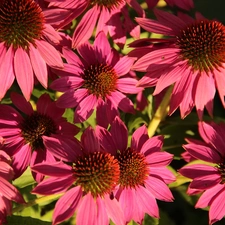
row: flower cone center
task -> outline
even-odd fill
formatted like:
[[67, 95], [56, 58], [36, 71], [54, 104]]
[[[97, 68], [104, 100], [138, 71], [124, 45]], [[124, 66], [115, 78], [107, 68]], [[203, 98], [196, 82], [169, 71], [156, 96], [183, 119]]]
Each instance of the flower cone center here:
[[30, 144], [33, 150], [38, 149], [44, 149], [44, 147], [42, 137], [43, 135], [47, 136], [51, 136], [49, 135], [56, 133], [57, 128], [54, 122], [49, 116], [40, 114], [38, 113], [34, 113], [31, 115], [27, 116], [21, 125], [22, 133], [22, 135], [26, 142]]
[[119, 165], [117, 160], [111, 155], [107, 153], [95, 152], [82, 157], [74, 163], [73, 169], [74, 171], [74, 175], [76, 178], [76, 185], [80, 185], [82, 187], [83, 191], [87, 193], [90, 192], [93, 197], [102, 196], [105, 194], [110, 194], [112, 190], [118, 183], [120, 171], [119, 170]]
[[141, 153], [136, 152], [134, 151], [130, 148], [126, 149], [128, 150], [122, 152], [118, 154], [118, 159], [120, 167], [120, 178], [119, 183], [121, 187], [126, 188], [134, 188], [140, 185], [144, 185], [146, 179], [149, 174], [149, 168], [148, 164], [145, 159], [145, 156]]
[[113, 68], [107, 65], [100, 64], [96, 65], [92, 65], [86, 69], [85, 68], [83, 78], [85, 82], [83, 86], [89, 90], [89, 93], [93, 94], [104, 99], [108, 95], [116, 89], [117, 75]]
[[189, 65], [191, 66], [193, 70], [207, 73], [222, 66], [225, 61], [225, 28], [221, 22], [204, 20], [205, 21], [200, 21], [195, 23], [183, 30], [182, 30], [181, 34], [177, 39], [177, 44], [181, 50], [182, 58], [188, 60]]
[[110, 9], [117, 8], [120, 4], [124, 2], [124, 0], [93, 0], [89, 1], [92, 2], [89, 4], [93, 5], [97, 5], [101, 7], [104, 7]]
[[44, 22], [44, 15], [40, 7], [35, 1], [31, 0], [2, 0], [0, 4], [0, 42], [4, 42], [8, 48], [11, 44], [15, 48], [21, 47], [24, 49], [28, 48], [30, 43], [35, 44], [35, 39], [40, 39], [41, 35], [44, 28], [43, 24]]
[[221, 182], [223, 185], [225, 182], [225, 164], [223, 163], [219, 163], [221, 164], [216, 165], [216, 167], [218, 170], [220, 172], [222, 181]]

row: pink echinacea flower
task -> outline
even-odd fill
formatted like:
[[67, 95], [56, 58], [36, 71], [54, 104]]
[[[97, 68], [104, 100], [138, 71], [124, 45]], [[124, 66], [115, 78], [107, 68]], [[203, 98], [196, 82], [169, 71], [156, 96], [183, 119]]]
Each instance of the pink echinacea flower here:
[[212, 224], [221, 219], [225, 216], [225, 207], [224, 203], [225, 195], [225, 177], [224, 173], [225, 169], [225, 145], [224, 141], [225, 131], [225, 124], [223, 123], [218, 124], [212, 123], [199, 122], [199, 132], [203, 141], [191, 139], [188, 139], [188, 144], [183, 146], [186, 151], [192, 156], [197, 159], [204, 161], [203, 163], [193, 164], [182, 167], [179, 171], [179, 173], [186, 177], [193, 179], [189, 186], [188, 194], [197, 194], [202, 193], [202, 194], [195, 206], [197, 208], [204, 208], [209, 207], [209, 223]]
[[86, 9], [84, 14], [78, 24], [73, 34], [73, 40], [72, 47], [77, 48], [81, 44], [89, 40], [92, 35], [96, 26], [96, 34], [103, 30], [106, 35], [109, 33], [113, 40], [118, 46], [123, 47], [126, 41], [126, 33], [128, 33], [135, 38], [139, 38], [140, 32], [140, 26], [134, 23], [130, 17], [129, 13], [128, 6], [133, 8], [137, 12], [138, 16], [142, 17], [146, 14], [138, 2], [139, 1], [133, 0], [110, 0], [106, 1], [98, 0], [71, 0], [59, 1], [55, 0], [50, 3], [49, 7], [58, 7], [64, 9], [70, 10], [70, 12], [66, 18], [65, 17], [64, 25], [69, 23]]
[[15, 78], [25, 98], [29, 100], [31, 95], [36, 77], [43, 87], [47, 89], [48, 80], [47, 65], [56, 68], [63, 68], [63, 63], [61, 57], [58, 51], [51, 45], [59, 43], [60, 38], [59, 34], [55, 31], [51, 25], [45, 22], [45, 15], [38, 3], [33, 0], [1, 0], [0, 5], [0, 81], [0, 100], [4, 97], [7, 91], [12, 85]]
[[[139, 71], [148, 72], [140, 80], [138, 85], [144, 87], [156, 86], [153, 94], [157, 95], [164, 89], [169, 86], [174, 84], [170, 104], [170, 110], [169, 114], [172, 114], [179, 106], [182, 119], [190, 113], [195, 105], [199, 118], [202, 119], [204, 107], [212, 117], [213, 112], [213, 100], [217, 89], [222, 103], [225, 108], [225, 100], [224, 102], [225, 91], [224, 87], [225, 79], [224, 72], [225, 74], [225, 26], [218, 21], [208, 20], [199, 14], [196, 15], [196, 20], [184, 14], [179, 14], [179, 17], [166, 12], [155, 9], [154, 11], [158, 21], [145, 18], [136, 18], [137, 22], [147, 31], [168, 36], [170, 38], [162, 39], [158, 38], [152, 39], [148, 39], [149, 42], [154, 43], [156, 47], [158, 42], [165, 44], [155, 50], [149, 52], [137, 60], [132, 69]], [[138, 45], [141, 46], [141, 40], [139, 40]], [[130, 46], [135, 47], [135, 42]], [[147, 41], [145, 39], [143, 43]]]
[[[57, 108], [55, 102], [50, 99], [49, 95], [44, 94], [37, 100], [37, 110], [34, 111], [30, 103], [26, 101], [24, 97], [13, 92], [11, 95], [12, 102], [19, 110], [19, 111], [8, 105], [0, 105], [0, 134], [5, 140], [3, 148], [12, 158], [12, 164], [15, 174], [14, 179], [20, 176], [25, 171], [28, 166], [45, 161], [46, 162], [55, 162], [56, 158], [64, 160], [70, 153], [64, 150], [65, 147], [70, 144], [71, 140], [79, 131], [76, 126], [67, 122], [65, 118], [61, 118], [64, 112], [64, 109]], [[34, 177], [38, 182], [44, 178], [41, 174], [33, 174]]]
[[135, 112], [132, 101], [124, 94], [136, 94], [142, 90], [142, 88], [136, 88], [137, 81], [135, 78], [124, 76], [129, 73], [130, 69], [134, 62], [134, 58], [125, 56], [121, 57], [115, 50], [111, 48], [107, 39], [104, 33], [100, 32], [96, 38], [93, 46], [88, 43], [83, 44], [78, 47], [79, 57], [70, 49], [63, 49], [63, 54], [69, 64], [64, 64], [64, 69], [60, 70], [54, 70], [61, 78], [54, 80], [50, 86], [53, 89], [61, 92], [65, 92], [56, 102], [57, 106], [65, 108], [71, 108], [75, 107], [74, 120], [75, 123], [87, 120], [96, 108], [96, 110], [98, 123], [103, 126], [107, 126], [112, 121], [116, 115], [119, 115], [119, 109], [126, 113], [133, 113]]
[[133, 220], [140, 224], [142, 223], [145, 213], [146, 213], [153, 217], [159, 218], [159, 210], [156, 199], [169, 202], [173, 201], [173, 196], [167, 184], [175, 181], [175, 177], [167, 167], [174, 157], [169, 153], [161, 151], [163, 143], [163, 136], [156, 136], [150, 139], [147, 133], [147, 129], [145, 125], [137, 129], [133, 134], [131, 140], [131, 144], [128, 148], [128, 132], [126, 127], [120, 118], [116, 117], [111, 126], [110, 132], [103, 127], [97, 126], [96, 129], [97, 136], [103, 149], [107, 150], [118, 159], [120, 167], [120, 178], [117, 186], [114, 195], [121, 205], [124, 212], [126, 223]]
[[108, 152], [102, 150], [96, 135], [92, 128], [87, 128], [83, 133], [81, 139], [81, 149], [73, 145], [67, 146], [73, 150], [74, 155], [69, 158], [70, 162], [66, 164], [59, 162], [52, 164], [41, 163], [34, 165], [31, 169], [38, 173], [42, 173], [50, 177], [44, 180], [35, 187], [32, 192], [33, 193], [44, 195], [50, 195], [56, 193], [63, 193], [63, 195], [56, 203], [53, 215], [53, 225], [58, 224], [66, 220], [76, 213], [76, 225], [108, 225], [110, 219], [117, 225], [125, 225], [122, 209], [118, 202], [113, 196], [112, 191], [118, 182], [120, 173], [118, 160]]

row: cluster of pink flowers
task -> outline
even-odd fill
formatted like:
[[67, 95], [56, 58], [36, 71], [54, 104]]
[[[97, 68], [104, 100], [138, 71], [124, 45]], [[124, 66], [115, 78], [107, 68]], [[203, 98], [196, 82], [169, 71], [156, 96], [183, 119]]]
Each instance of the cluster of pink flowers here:
[[[145, 0], [145, 8], [136, 0], [1, 0], [0, 5], [0, 166], [0, 224], [6, 223], [7, 217], [12, 214], [12, 203], [21, 204], [25, 209], [28, 205], [19, 190], [15, 187], [14, 182], [21, 177], [28, 168], [31, 172], [35, 185], [30, 194], [41, 196], [62, 194], [55, 204], [51, 224], [59, 224], [75, 215], [77, 225], [108, 225], [111, 221], [117, 225], [126, 225], [132, 220], [142, 225], [146, 213], [155, 219], [160, 217], [157, 200], [171, 202], [175, 199], [168, 185], [174, 182], [177, 174], [192, 179], [186, 194], [202, 194], [196, 204], [196, 208], [209, 207], [209, 221], [211, 225], [225, 216], [224, 198], [225, 194], [225, 145], [224, 141], [225, 123], [203, 122], [204, 109], [212, 118], [214, 99], [217, 91], [224, 108], [225, 87], [225, 26], [217, 20], [209, 20], [197, 11], [194, 18], [187, 13], [194, 8], [194, 2], [190, 0], [164, 0], [170, 9], [176, 9], [174, 14], [157, 8], [158, 0]], [[162, 98], [167, 98], [167, 89], [171, 88], [168, 115], [172, 115], [179, 107], [181, 119], [185, 119], [196, 107], [200, 137], [204, 140], [187, 139], [188, 144], [182, 145], [185, 151], [182, 155], [186, 161], [191, 163], [174, 172], [168, 168], [173, 159], [173, 154], [163, 150], [164, 136], [159, 134], [149, 138], [146, 120], [131, 130], [126, 122], [126, 114], [132, 116], [144, 110], [149, 103], [145, 95], [149, 87], [154, 87], [152, 96], [163, 102]], [[141, 30], [151, 33], [158, 34], [157, 38], [140, 38]], [[129, 53], [125, 54], [123, 50], [130, 38], [134, 41], [129, 44]], [[146, 11], [152, 11], [156, 19], [148, 18]], [[94, 124], [88, 123], [93, 118]], [[198, 159], [198, 164], [192, 162]]]

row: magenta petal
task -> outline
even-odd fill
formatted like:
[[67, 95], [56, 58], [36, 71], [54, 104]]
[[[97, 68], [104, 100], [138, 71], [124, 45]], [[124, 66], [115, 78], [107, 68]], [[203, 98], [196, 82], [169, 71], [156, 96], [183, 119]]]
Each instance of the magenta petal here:
[[113, 122], [111, 126], [111, 128], [110, 132], [112, 135], [114, 141], [116, 145], [117, 150], [124, 151], [126, 150], [128, 141], [128, 133], [127, 129], [125, 125], [119, 117], [117, 116]]
[[[214, 98], [216, 90], [215, 85], [214, 79], [212, 75], [213, 74], [208, 74], [204, 73], [200, 75], [198, 75], [198, 80], [196, 84], [196, 86], [194, 90], [194, 99], [197, 111], [200, 116], [203, 113], [205, 105], [206, 106], [210, 106], [211, 104], [211, 107], [208, 108], [210, 113], [211, 114], [212, 114], [212, 102]], [[207, 92], [204, 91], [207, 89]]]
[[184, 145], [184, 149], [188, 151], [187, 152], [195, 158], [208, 162], [217, 163], [222, 163], [222, 158], [219, 154], [218, 152], [211, 148], [206, 145], [207, 144], [202, 145], [198, 145], [190, 143], [191, 144], [188, 144]]
[[63, 68], [63, 62], [59, 53], [54, 47], [45, 41], [41, 40], [37, 40], [39, 41], [36, 41], [37, 48], [40, 54], [45, 61], [50, 67], [57, 68]]
[[224, 202], [225, 196], [225, 189], [223, 186], [223, 190], [221, 190], [213, 200], [211, 206], [210, 205], [209, 215], [209, 219], [211, 224], [216, 222], [216, 221], [220, 220], [224, 217], [225, 213], [225, 200]]
[[133, 78], [120, 78], [119, 80], [118, 78], [117, 85], [117, 89], [121, 92], [131, 94], [136, 94], [141, 91], [144, 90], [140, 87], [136, 87], [137, 83], [137, 80]]
[[125, 223], [123, 212], [119, 203], [114, 197], [114, 199], [110, 199], [109, 195], [105, 195], [104, 199], [105, 205], [106, 210], [109, 216], [113, 222], [117, 225], [124, 225]]
[[75, 180], [73, 176], [71, 174], [70, 176], [58, 177], [51, 177], [47, 179], [45, 179], [35, 187], [32, 191], [32, 193], [43, 195], [50, 195], [54, 194], [61, 193], [65, 192], [74, 182]]
[[191, 181], [190, 188], [204, 190], [209, 189], [218, 184], [221, 182], [221, 175], [219, 174], [211, 174], [213, 175], [209, 174], [211, 175], [206, 175], [199, 178], [195, 178], [192, 182]]
[[71, 217], [74, 213], [82, 197], [82, 191], [80, 187], [78, 186], [71, 189], [67, 192], [57, 201], [53, 215], [53, 225], [59, 224], [60, 223]]
[[67, 165], [64, 163], [60, 161], [59, 162], [51, 163], [52, 164], [42, 162], [42, 163], [37, 164], [33, 166], [32, 166], [31, 170], [36, 172], [41, 173], [45, 175], [50, 176], [62, 177], [72, 175], [72, 167]]
[[52, 135], [52, 137], [43, 136], [42, 138], [45, 146], [47, 150], [49, 150], [56, 158], [67, 161], [73, 162], [76, 158], [80, 153], [81, 148], [79, 143], [74, 137], [74, 139], [63, 137], [65, 138], [61, 138], [56, 135]]
[[140, 205], [142, 205], [143, 212], [147, 213], [151, 216], [157, 218], [159, 218], [159, 209], [156, 200], [152, 194], [145, 188], [143, 186], [139, 186], [137, 192], [136, 197], [137, 199], [137, 203], [138, 201]]
[[119, 197], [119, 203], [120, 203], [122, 208], [124, 212], [125, 221], [128, 223], [133, 219], [136, 221], [139, 221], [143, 218], [139, 218], [137, 214], [138, 214], [136, 208], [137, 204], [135, 194], [136, 194], [134, 189], [126, 188], [124, 189], [123, 189]]
[[147, 138], [149, 139], [143, 144], [141, 151], [143, 154], [148, 155], [155, 152], [160, 152], [162, 148], [163, 144], [164, 137], [161, 135], [157, 135], [159, 136], [155, 136], [151, 138]]
[[182, 175], [192, 179], [199, 178], [205, 176], [211, 175], [215, 175], [219, 176], [219, 174], [218, 169], [212, 166], [201, 164], [192, 164], [194, 165], [190, 165], [182, 167], [179, 171]]
[[66, 108], [70, 108], [75, 107], [85, 98], [88, 97], [88, 90], [82, 88], [82, 89], [75, 90], [77, 91], [71, 90], [66, 92], [61, 96], [59, 98], [56, 103], [58, 107]]
[[29, 103], [31, 102], [27, 102], [27, 100], [21, 95], [15, 92], [12, 92], [10, 96], [13, 103], [20, 111], [28, 115], [30, 115], [34, 112], [31, 104]]
[[10, 200], [21, 203], [25, 203], [25, 202], [22, 196], [16, 188], [6, 180], [4, 178], [0, 177], [0, 190], [1, 196], [3, 196]]
[[199, 132], [204, 141], [209, 144], [213, 145], [220, 154], [224, 157], [225, 153], [224, 148], [225, 150], [225, 144], [222, 136], [218, 135], [218, 134], [214, 127], [207, 123], [203, 122], [199, 122]]
[[96, 133], [97, 136], [99, 140], [101, 145], [104, 149], [105, 151], [111, 153], [109, 154], [115, 155], [117, 150], [116, 146], [113, 140], [111, 133], [109, 131], [102, 127], [97, 125], [95, 129]]
[[95, 224], [96, 219], [97, 215], [97, 206], [95, 201], [91, 193], [87, 193], [82, 199], [81, 204], [80, 202], [79, 206], [77, 210], [76, 223], [78, 225], [86, 225]]
[[73, 41], [72, 46], [74, 47], [72, 48], [77, 48], [77, 46], [83, 43], [88, 40], [91, 36], [93, 32], [97, 19], [99, 15], [99, 10], [96, 8], [98, 7], [96, 4], [95, 6], [85, 13], [75, 30], [72, 37]]
[[119, 77], [124, 75], [128, 73], [130, 70], [133, 64], [135, 59], [133, 58], [127, 57], [129, 56], [125, 56], [119, 59], [119, 60], [114, 67], [114, 69]]
[[223, 84], [225, 83], [225, 79], [224, 75], [225, 69], [224, 70], [224, 65], [223, 63], [223, 67], [220, 67], [220, 71], [214, 70], [214, 76], [217, 89], [222, 103], [225, 108], [225, 102], [224, 98], [225, 94], [225, 88]]
[[156, 177], [152, 176], [149, 176], [145, 181], [145, 187], [152, 193], [155, 198], [160, 200], [170, 202], [174, 199], [172, 194], [170, 190], [166, 184], [160, 179]]
[[[145, 142], [149, 139], [148, 132], [146, 126], [147, 125], [142, 125], [141, 127], [134, 131], [133, 136], [132, 134], [131, 144], [131, 148], [137, 151], [141, 151], [140, 150]], [[142, 151], [143, 153], [143, 150]]]
[[15, 78], [13, 63], [14, 55], [14, 51], [12, 46], [10, 46], [0, 64], [0, 100], [5, 96], [5, 94], [7, 91], [11, 86]]
[[214, 200], [214, 196], [216, 196], [219, 192], [224, 191], [224, 184], [219, 184], [205, 191], [201, 196], [195, 206], [195, 208], [204, 208], [211, 205], [213, 198]]
[[107, 99], [112, 102], [112, 104], [116, 107], [114, 108], [118, 108], [118, 107], [123, 111], [127, 113], [135, 113], [135, 112], [132, 101], [122, 93], [118, 91], [114, 91], [116, 92], [111, 92], [111, 94], [107, 96]]
[[31, 62], [29, 57], [27, 53], [22, 48], [18, 48], [15, 53], [14, 62], [15, 75], [18, 83], [20, 87], [23, 94], [27, 101], [30, 99], [31, 94], [33, 90], [34, 82], [34, 77]]
[[89, 118], [93, 112], [97, 103], [97, 97], [95, 95], [91, 94], [90, 95], [84, 98], [79, 104], [76, 109], [74, 116], [74, 122], [76, 123], [83, 122]]
[[110, 224], [109, 217], [107, 214], [106, 209], [104, 202], [101, 197], [97, 197], [96, 201], [97, 209], [97, 213], [96, 224], [101, 225]]
[[169, 165], [169, 164], [172, 160], [173, 159], [173, 155], [167, 152], [155, 152], [146, 156], [146, 159], [150, 166], [165, 166]]
[[81, 142], [84, 148], [87, 153], [92, 153], [100, 150], [100, 144], [98, 139], [93, 128], [89, 127], [87, 128], [86, 128], [81, 137]]
[[159, 167], [152, 167], [150, 168], [151, 172], [150, 171], [151, 175], [151, 176], [160, 177], [163, 179], [166, 184], [168, 184], [173, 182], [177, 179], [176, 178], [174, 175], [170, 170], [163, 166]]
[[29, 53], [32, 66], [33, 69], [36, 76], [38, 80], [42, 85], [45, 88], [47, 88], [48, 76], [47, 67], [45, 62], [41, 56], [38, 50], [32, 45], [30, 45], [30, 49]]
[[13, 162], [12, 166], [14, 170], [15, 174], [15, 178], [19, 177], [26, 169], [29, 166], [31, 158], [31, 148], [29, 144], [25, 144], [20, 148], [18, 152], [16, 152], [13, 156]]
[[[98, 62], [103, 63], [101, 62], [106, 62], [107, 57], [111, 54], [111, 47], [106, 36], [104, 32], [100, 31], [102, 32], [99, 32], [95, 39], [94, 44], [94, 48], [97, 53], [96, 55]], [[105, 21], [104, 22], [105, 24]]]

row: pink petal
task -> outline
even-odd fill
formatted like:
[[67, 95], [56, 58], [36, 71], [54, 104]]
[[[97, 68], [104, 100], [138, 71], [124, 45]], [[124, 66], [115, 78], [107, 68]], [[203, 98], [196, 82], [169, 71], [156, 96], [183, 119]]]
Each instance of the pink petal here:
[[135, 112], [132, 101], [128, 98], [122, 93], [118, 91], [113, 91], [115, 92], [111, 92], [107, 97], [108, 100], [111, 101], [115, 108], [118, 108], [119, 107], [123, 112], [128, 113], [135, 113]]
[[53, 135], [51, 136], [53, 137], [42, 136], [43, 141], [46, 148], [48, 150], [57, 158], [68, 162], [73, 162], [80, 153], [81, 148], [79, 143], [74, 137], [74, 139], [63, 137], [62, 139], [61, 136]]
[[73, 41], [72, 46], [73, 48], [77, 48], [77, 46], [83, 43], [88, 40], [91, 36], [93, 32], [97, 19], [99, 15], [99, 11], [97, 8], [98, 6], [96, 5], [89, 10], [88, 10], [82, 18], [75, 30], [72, 37]]
[[73, 184], [75, 180], [71, 173], [71, 175], [70, 176], [58, 177], [52, 177], [45, 179], [35, 187], [32, 191], [32, 193], [36, 194], [45, 195], [49, 195], [66, 192], [67, 189]]
[[156, 200], [152, 194], [145, 188], [143, 186], [139, 186], [136, 194], [137, 202], [142, 206], [143, 212], [147, 213], [151, 216], [157, 218], [159, 218], [159, 209]]
[[117, 149], [112, 137], [111, 133], [109, 131], [102, 127], [97, 125], [95, 129], [96, 135], [98, 138], [101, 145], [104, 149], [107, 152], [113, 155], [115, 155]]
[[34, 114], [32, 113], [34, 112], [32, 106], [29, 101], [28, 103], [27, 100], [24, 98], [25, 97], [15, 92], [12, 92], [10, 96], [13, 103], [20, 111], [28, 115]]
[[199, 127], [198, 125], [199, 131], [199, 132], [201, 136], [206, 143], [210, 144], [214, 147], [215, 147], [218, 152], [224, 157], [225, 155], [225, 150], [224, 152], [225, 146], [225, 144], [222, 136], [218, 135], [218, 134], [214, 127], [211, 125], [207, 123], [203, 122], [199, 122]]
[[225, 83], [225, 79], [224, 75], [225, 71], [224, 67], [220, 67], [219, 71], [215, 69], [214, 68], [213, 74], [214, 72], [214, 77], [217, 89], [222, 103], [225, 108], [225, 103], [224, 99], [225, 93], [225, 88], [223, 84]]
[[211, 224], [216, 222], [216, 221], [220, 220], [224, 217], [225, 213], [225, 200], [224, 202], [225, 194], [225, 188], [222, 189], [224, 190], [222, 190], [218, 193], [217, 194], [213, 200], [211, 206], [210, 205], [209, 216], [209, 220]]
[[116, 64], [114, 67], [114, 69], [118, 76], [120, 77], [127, 74], [130, 71], [135, 59], [133, 58], [127, 57], [129, 56], [125, 56], [121, 58], [120, 59]]
[[51, 67], [61, 69], [59, 68], [63, 68], [63, 62], [59, 53], [54, 47], [47, 42], [42, 40], [37, 40], [35, 44], [37, 45], [37, 48], [40, 54], [47, 64]]
[[150, 171], [151, 176], [161, 177], [167, 185], [168, 184], [174, 182], [176, 179], [174, 175], [170, 170], [165, 167], [161, 166], [162, 167], [158, 166], [160, 167], [152, 167], [150, 168], [151, 172]]
[[119, 80], [118, 78], [117, 85], [117, 89], [122, 92], [125, 93], [132, 94], [136, 94], [141, 91], [142, 91], [142, 88], [140, 88], [136, 87], [137, 83], [137, 80], [133, 78], [120, 78]]
[[204, 192], [199, 199], [195, 206], [195, 208], [206, 208], [206, 207], [211, 205], [212, 201], [216, 195], [222, 191], [224, 191], [224, 184], [219, 184], [205, 191]]
[[75, 91], [74, 90], [68, 91], [61, 96], [59, 98], [56, 103], [58, 107], [66, 108], [70, 108], [75, 107], [79, 104], [82, 99], [87, 98], [89, 94], [87, 89], [79, 89]]
[[49, 42], [54, 44], [55, 45], [56, 45], [60, 44], [60, 42], [62, 39], [58, 32], [49, 24], [45, 23], [45, 27], [43, 31], [43, 34], [45, 37]]
[[0, 100], [4, 97], [7, 91], [11, 86], [15, 78], [13, 62], [14, 58], [14, 51], [12, 46], [10, 46], [6, 53], [1, 61], [0, 66]]
[[221, 174], [213, 174], [211, 175], [212, 174], [204, 176], [203, 176], [199, 178], [195, 178], [192, 182], [191, 181], [190, 188], [204, 190], [209, 189], [215, 186], [221, 182]]
[[91, 127], [87, 127], [89, 128], [86, 128], [81, 137], [81, 142], [85, 150], [85, 152], [90, 153], [92, 153], [100, 150], [100, 144], [95, 132]]
[[155, 90], [153, 94], [154, 95], [158, 94], [164, 89], [172, 84], [173, 84], [181, 79], [182, 79], [183, 76], [187, 76], [186, 75], [186, 74], [184, 75], [185, 71], [185, 66], [176, 66], [175, 68], [171, 70], [167, 73], [163, 74], [162, 75], [159, 79], [156, 86]]
[[111, 128], [110, 133], [111, 133], [116, 146], [117, 150], [124, 151], [127, 149], [128, 136], [128, 132], [126, 127], [125, 125], [119, 117], [116, 117], [111, 126]]
[[3, 196], [10, 200], [21, 203], [25, 203], [25, 202], [22, 196], [16, 188], [6, 180], [4, 178], [0, 177], [0, 190], [1, 196]]
[[135, 210], [137, 206], [138, 205], [136, 201], [135, 194], [136, 194], [134, 189], [126, 188], [124, 189], [123, 189], [119, 197], [119, 203], [120, 203], [122, 208], [124, 212], [125, 221], [128, 223], [133, 219], [136, 221], [141, 221], [139, 220], [143, 219], [138, 216], [138, 210]]
[[190, 144], [186, 144], [188, 145], [184, 145], [184, 149], [188, 151], [192, 156], [196, 158], [207, 162], [218, 163], [222, 163], [223, 159], [222, 158], [219, 154], [218, 152], [211, 148], [206, 145], [207, 144], [202, 145]]
[[154, 152], [154, 153], [147, 155], [146, 158], [147, 161], [151, 167], [154, 166], [154, 167], [161, 166], [165, 166], [169, 165], [169, 164], [172, 160], [173, 159], [173, 155], [167, 152]]
[[147, 130], [146, 125], [142, 125], [141, 127], [135, 130], [132, 136], [131, 143], [131, 148], [137, 151], [140, 151], [143, 145], [149, 138]]
[[94, 48], [97, 53], [96, 55], [97, 57], [98, 62], [101, 63], [106, 62], [107, 57], [111, 54], [111, 47], [105, 34], [101, 31], [102, 32], [99, 32], [95, 39], [94, 44]]
[[163, 201], [171, 202], [174, 199], [172, 194], [170, 190], [166, 184], [160, 179], [156, 177], [152, 176], [149, 176], [145, 181], [145, 187], [152, 193], [155, 198], [160, 200]]
[[[216, 92], [214, 80], [213, 76], [210, 73], [209, 75], [204, 73], [200, 75], [198, 75], [198, 79], [196, 82], [196, 87], [193, 88], [194, 92], [194, 99], [198, 115], [200, 115], [199, 116], [201, 120], [204, 109], [205, 106], [209, 106], [207, 108], [210, 114], [212, 115], [213, 106], [212, 103]], [[204, 91], [207, 89], [207, 92]]]
[[163, 144], [164, 137], [162, 135], [158, 135], [148, 139], [143, 145], [141, 151], [143, 154], [148, 155], [155, 152], [160, 152], [162, 148]]
[[157, 21], [147, 18], [135, 18], [135, 19], [139, 25], [147, 31], [150, 32], [154, 33], [161, 34], [168, 36], [168, 35], [172, 36], [176, 35], [175, 34], [172, 28]]
[[22, 175], [22, 174], [26, 169], [29, 166], [31, 158], [31, 151], [32, 151], [30, 146], [29, 143], [27, 143], [20, 148], [18, 152], [16, 152], [13, 156], [13, 161], [12, 166], [14, 170], [15, 174], [14, 179]]
[[186, 28], [187, 24], [178, 17], [168, 12], [154, 8], [154, 12], [158, 20], [165, 25], [172, 28], [175, 33], [176, 34], [180, 34], [181, 30], [185, 28]]
[[61, 162], [55, 162], [50, 164], [48, 163], [43, 162], [35, 165], [31, 167], [32, 171], [33, 171], [44, 174], [44, 175], [51, 176], [62, 177], [72, 175], [72, 167], [67, 165], [64, 163], [60, 161]]
[[[75, 187], [66, 192], [57, 202], [55, 206], [55, 209], [53, 215], [53, 225], [59, 224], [72, 216], [77, 208], [79, 203], [80, 203], [82, 196], [82, 191], [80, 187], [78, 186], [76, 187]], [[79, 218], [79, 215], [77, 215], [77, 218]]]
[[47, 68], [46, 64], [44, 60], [41, 56], [38, 50], [32, 45], [30, 45], [29, 52], [30, 59], [31, 61], [32, 67], [37, 78], [41, 84], [44, 88], [47, 88], [48, 82], [48, 75]]
[[95, 201], [91, 193], [87, 193], [82, 199], [81, 203], [78, 208], [77, 210], [76, 223], [78, 225], [86, 225], [95, 224], [96, 219], [97, 215], [97, 206]]
[[109, 217], [107, 214], [106, 209], [104, 202], [101, 197], [97, 197], [96, 201], [97, 209], [97, 213], [96, 224], [101, 225], [110, 224]]
[[96, 106], [97, 102], [97, 97], [95, 95], [91, 94], [90, 95], [84, 98], [79, 104], [76, 109], [74, 116], [74, 122], [76, 123], [83, 122], [89, 118], [93, 112]]
[[27, 53], [22, 48], [18, 48], [15, 53], [14, 62], [15, 75], [18, 83], [20, 87], [23, 94], [27, 101], [30, 99], [31, 94], [33, 90], [34, 82], [34, 77], [31, 62], [29, 57]]
[[63, 55], [66, 59], [66, 60], [69, 64], [82, 65], [82, 63], [80, 59], [70, 48], [64, 47], [62, 49]]
[[117, 225], [124, 225], [125, 223], [125, 221], [122, 209], [118, 201], [114, 198], [115, 199], [110, 199], [109, 195], [105, 195], [104, 198], [105, 206], [105, 210], [106, 208], [107, 213], [113, 222]]

